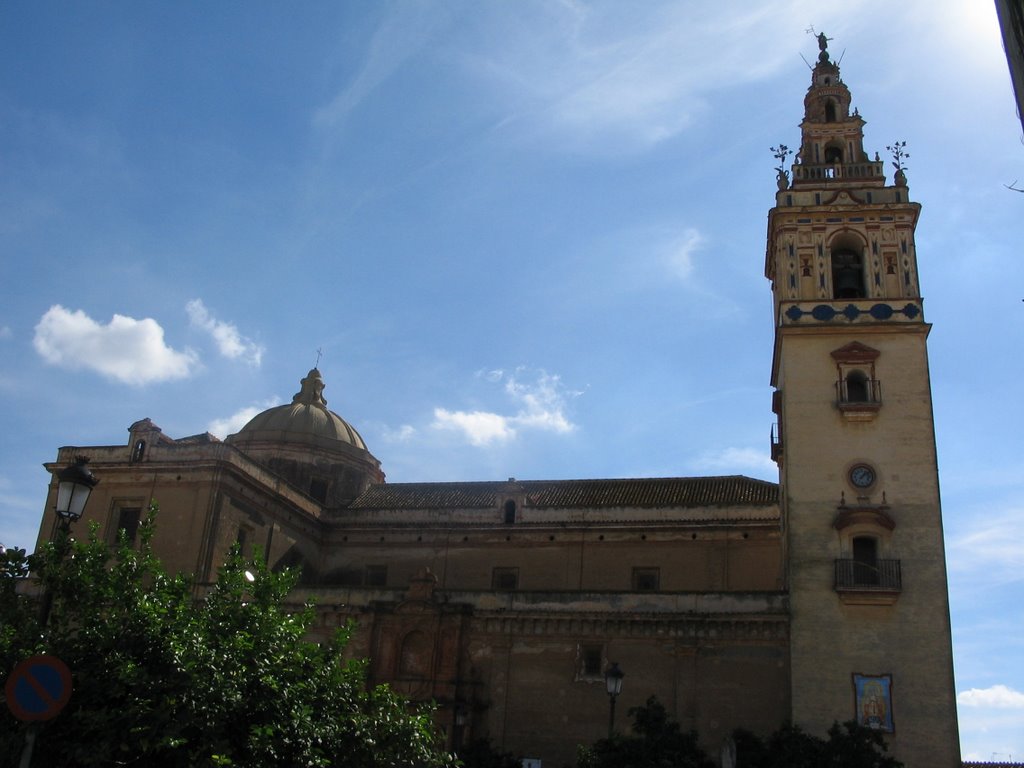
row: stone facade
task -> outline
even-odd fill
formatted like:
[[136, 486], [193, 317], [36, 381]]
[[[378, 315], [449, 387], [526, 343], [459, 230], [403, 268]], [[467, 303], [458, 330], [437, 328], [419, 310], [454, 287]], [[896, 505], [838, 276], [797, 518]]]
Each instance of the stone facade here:
[[[780, 468], [779, 484], [739, 477], [391, 484], [355, 429], [327, 407], [321, 373], [311, 370], [291, 404], [267, 410], [223, 443], [208, 434], [172, 440], [148, 419], [132, 424], [125, 446], [61, 447], [51, 473], [86, 454], [100, 479], [86, 513], [111, 540], [122, 527], [131, 535], [151, 498], [162, 510], [154, 547], [167, 566], [208, 582], [233, 541], [276, 568], [300, 568], [303, 577], [295, 600], [315, 599], [319, 611], [313, 637], [325, 637], [353, 619], [356, 627], [348, 653], [369, 659], [369, 675], [416, 700], [437, 702], [437, 722], [452, 746], [487, 735], [497, 747], [558, 767], [571, 762], [577, 745], [605, 736], [609, 709], [603, 675], [613, 661], [626, 672], [617, 725], [625, 727], [625, 711], [655, 694], [684, 728], [695, 728], [712, 755], [738, 726], [766, 734], [789, 719], [820, 735], [836, 720], [858, 719], [886, 731], [895, 752], [909, 766], [959, 766], [946, 581], [926, 342], [914, 239], [919, 207], [910, 201], [902, 172], [887, 186], [882, 161], [864, 155], [862, 121], [823, 43], [805, 103], [801, 148], [789, 173], [780, 168], [776, 204], [769, 214], [766, 274], [773, 286], [776, 335], [772, 377], [779, 428], [771, 451]], [[54, 530], [54, 481], [41, 525], [40, 542]]]

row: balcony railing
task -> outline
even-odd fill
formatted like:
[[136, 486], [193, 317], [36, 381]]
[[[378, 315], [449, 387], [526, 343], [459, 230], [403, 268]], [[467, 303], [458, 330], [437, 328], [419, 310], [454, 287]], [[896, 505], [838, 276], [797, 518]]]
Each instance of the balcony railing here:
[[836, 382], [837, 405], [841, 410], [850, 409], [877, 409], [882, 405], [881, 385], [878, 379], [866, 379], [858, 381], [847, 379], [841, 379]]
[[879, 180], [884, 179], [884, 164], [880, 162], [868, 162], [864, 163], [793, 164], [793, 178], [795, 183], [806, 181], [819, 181], [853, 179], [872, 179]]
[[863, 560], [847, 559], [836, 559], [835, 564], [835, 591], [860, 591], [901, 592], [901, 571], [900, 560], [890, 559]]

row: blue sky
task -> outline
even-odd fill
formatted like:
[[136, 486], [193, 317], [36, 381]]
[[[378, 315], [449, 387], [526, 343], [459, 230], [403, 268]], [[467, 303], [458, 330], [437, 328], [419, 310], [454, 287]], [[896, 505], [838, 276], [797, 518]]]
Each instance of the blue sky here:
[[988, 2], [851, 0], [825, 8], [811, 1], [761, 2], [751, 12], [722, 2], [406, 2], [207, 3], [5, 3], [0, 15], [0, 492], [0, 542], [31, 547], [44, 503], [47, 462], [61, 445], [121, 444], [132, 421], [149, 416], [174, 438], [209, 430], [223, 438], [260, 409], [289, 400], [321, 349], [328, 404], [358, 428], [392, 481], [740, 474], [776, 479], [768, 454], [772, 317], [763, 267], [767, 210], [774, 202], [773, 144], [795, 145], [815, 42], [804, 30], [825, 31], [863, 118], [869, 152], [906, 139], [911, 196], [924, 205], [917, 240], [930, 341], [963, 748], [973, 759], [1024, 759], [1024, 579], [1021, 363], [1024, 272], [1019, 252], [1024, 197], [1004, 186], [1024, 177], [1024, 151], [993, 9]]

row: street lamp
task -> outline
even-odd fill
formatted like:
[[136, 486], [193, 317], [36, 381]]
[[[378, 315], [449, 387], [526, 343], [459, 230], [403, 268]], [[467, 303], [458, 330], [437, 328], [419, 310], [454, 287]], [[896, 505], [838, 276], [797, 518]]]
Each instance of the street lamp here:
[[80, 519], [92, 490], [99, 481], [87, 467], [88, 458], [81, 456], [76, 456], [74, 464], [57, 471], [58, 485], [56, 507], [56, 512], [60, 519], [60, 524], [63, 530], [67, 531], [71, 523]]
[[[57, 537], [58, 557], [62, 560], [69, 544], [68, 537], [71, 523], [80, 519], [92, 490], [99, 481], [87, 467], [88, 457], [76, 456], [74, 464], [57, 471], [58, 486], [55, 510], [58, 517]], [[42, 628], [47, 626], [52, 605], [53, 596], [50, 590], [44, 587], [40, 606], [39, 621]]]
[[618, 662], [613, 662], [605, 674], [606, 689], [609, 696], [610, 702], [608, 737], [611, 738], [613, 734], [616, 699], [621, 692], [624, 673], [619, 667]]

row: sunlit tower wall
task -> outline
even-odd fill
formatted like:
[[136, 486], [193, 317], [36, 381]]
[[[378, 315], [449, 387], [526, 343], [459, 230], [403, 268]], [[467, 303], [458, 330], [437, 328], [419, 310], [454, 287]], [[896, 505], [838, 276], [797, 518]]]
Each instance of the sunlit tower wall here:
[[910, 767], [960, 766], [952, 661], [947, 584], [927, 346], [930, 325], [925, 322], [914, 236], [921, 206], [909, 199], [902, 142], [887, 147], [894, 182], [887, 185], [884, 160], [864, 152], [862, 119], [827, 50], [827, 39], [819, 34], [819, 54], [804, 101], [801, 144], [787, 172], [788, 149], [775, 147], [779, 161], [776, 206], [769, 212], [765, 272], [772, 285], [775, 331], [772, 381], [778, 429], [773, 438], [773, 456], [779, 465], [791, 631], [792, 722], [822, 736], [833, 722], [854, 719], [884, 731], [892, 751]]

